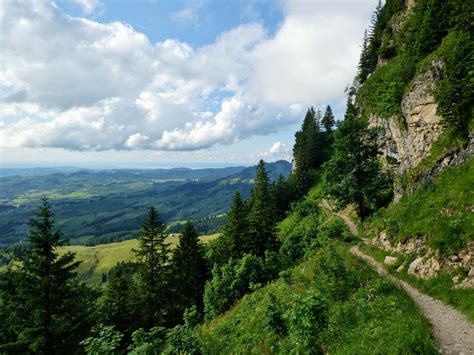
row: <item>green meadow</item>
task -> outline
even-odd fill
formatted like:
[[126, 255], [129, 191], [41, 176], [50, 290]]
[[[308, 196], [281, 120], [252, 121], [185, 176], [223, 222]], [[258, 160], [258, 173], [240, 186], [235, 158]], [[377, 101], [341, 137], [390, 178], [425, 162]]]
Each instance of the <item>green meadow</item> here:
[[[138, 247], [138, 239], [133, 239], [120, 242], [93, 246], [74, 245], [61, 247], [58, 252], [61, 255], [67, 252], [74, 252], [77, 260], [81, 262], [78, 271], [78, 277], [86, 282], [90, 285], [102, 285], [102, 274], [107, 274], [111, 268], [119, 262], [124, 262], [137, 260], [133, 251]], [[172, 234], [166, 239], [172, 249], [178, 244], [179, 238], [178, 234]], [[217, 238], [220, 234], [213, 234], [200, 236], [200, 240], [205, 243]]]

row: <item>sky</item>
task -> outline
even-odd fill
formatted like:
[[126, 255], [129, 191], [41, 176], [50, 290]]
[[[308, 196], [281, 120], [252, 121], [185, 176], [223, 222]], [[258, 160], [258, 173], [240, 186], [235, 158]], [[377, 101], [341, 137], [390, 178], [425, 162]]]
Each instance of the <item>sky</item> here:
[[112, 0], [16, 0], [0, 0], [0, 167], [69, 166], [98, 168], [123, 167], [169, 167], [176, 166], [205, 167], [254, 164], [260, 159], [271, 161], [282, 159], [290, 160], [294, 137], [309, 106], [324, 108], [330, 104], [338, 119], [343, 117], [346, 86], [351, 83], [355, 74], [364, 30], [368, 25], [377, 0]]

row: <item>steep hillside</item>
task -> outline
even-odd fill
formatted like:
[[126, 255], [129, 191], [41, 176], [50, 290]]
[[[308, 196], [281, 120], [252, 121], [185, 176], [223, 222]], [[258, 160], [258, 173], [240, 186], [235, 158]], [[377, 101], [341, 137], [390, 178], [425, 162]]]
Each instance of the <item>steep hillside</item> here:
[[250, 295], [245, 296], [233, 309], [200, 328], [199, 335], [204, 353], [379, 353], [436, 353], [429, 325], [412, 301], [392, 284], [379, 278], [363, 261], [346, 254], [343, 247], [331, 244], [331, 247], [320, 251], [296, 268], [287, 271], [276, 281]]
[[[468, 2], [419, 0], [415, 1], [389, 0], [379, 12], [372, 36], [362, 56], [360, 66], [369, 73], [368, 77], [359, 78], [356, 96], [356, 101], [363, 116], [369, 120], [370, 126], [380, 128], [380, 142], [382, 146], [382, 155], [386, 166], [392, 173], [395, 179], [395, 198], [400, 198], [404, 191], [411, 189], [425, 177], [424, 173], [465, 162], [473, 152], [472, 137], [469, 132], [473, 129], [473, 83], [469, 78], [473, 63], [473, 46], [469, 36], [469, 21], [471, 7]], [[364, 55], [373, 58], [371, 63], [364, 59]]]
[[361, 117], [367, 119], [370, 127], [378, 128], [381, 160], [394, 181], [395, 202], [386, 209], [380, 209], [365, 227], [373, 238], [373, 244], [388, 250], [411, 255], [411, 261], [405, 266], [415, 275], [426, 278], [460, 267], [463, 271], [463, 285], [471, 285], [474, 273], [473, 248], [474, 233], [473, 200], [474, 175], [472, 171], [472, 156], [474, 152], [474, 126], [473, 122], [474, 92], [472, 69], [474, 61], [474, 48], [469, 31], [469, 18], [473, 7], [469, 2], [420, 0], [412, 1], [388, 0], [382, 8], [377, 10], [372, 34], [363, 50], [355, 89], [355, 101]]

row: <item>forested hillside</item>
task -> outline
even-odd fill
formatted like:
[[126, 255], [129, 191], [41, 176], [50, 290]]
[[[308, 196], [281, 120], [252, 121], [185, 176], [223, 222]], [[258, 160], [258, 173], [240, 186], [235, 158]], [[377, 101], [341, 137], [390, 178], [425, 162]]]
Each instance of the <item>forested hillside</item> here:
[[[185, 220], [192, 220], [200, 232], [206, 234], [213, 233], [220, 230], [225, 222], [224, 214], [230, 203], [234, 192], [238, 190], [246, 197], [252, 186], [255, 167], [231, 167], [216, 169], [189, 169], [185, 168], [146, 170], [108, 170], [100, 171], [84, 170], [66, 173], [43, 174], [32, 176], [16, 176], [0, 178], [0, 247], [25, 241], [28, 220], [39, 203], [42, 197], [47, 197], [55, 210], [59, 226], [73, 244], [97, 244], [134, 238], [138, 236], [140, 224], [148, 206], [153, 205], [160, 209], [164, 219], [170, 224], [170, 232], [179, 232]], [[267, 165], [272, 180], [278, 179], [279, 175], [287, 177], [291, 170], [290, 162], [278, 161]]]
[[[324, 111], [309, 106], [299, 131], [295, 133], [293, 172], [273, 180], [263, 159], [253, 168], [208, 184], [232, 186], [233, 194], [220, 235], [204, 245], [192, 221], [182, 223], [177, 246], [171, 249], [164, 209], [147, 206], [132, 260], [119, 262], [104, 274], [104, 289], [90, 287], [76, 277], [80, 265], [72, 252], [59, 252], [66, 242], [54, 218], [55, 206], [45, 198], [30, 222], [24, 250], [17, 259], [10, 253], [4, 254], [0, 278], [0, 352], [80, 353], [185, 354], [257, 353], [348, 354], [356, 353], [405, 354], [467, 353], [474, 352], [474, 233], [472, 153], [473, 103], [472, 69], [474, 48], [469, 38], [470, 2], [423, 0], [388, 0], [375, 9], [371, 26], [365, 33], [357, 76], [348, 88], [344, 119], [337, 122], [329, 104]], [[405, 292], [410, 284], [423, 293]], [[435, 299], [441, 300], [452, 307], [444, 308]]]

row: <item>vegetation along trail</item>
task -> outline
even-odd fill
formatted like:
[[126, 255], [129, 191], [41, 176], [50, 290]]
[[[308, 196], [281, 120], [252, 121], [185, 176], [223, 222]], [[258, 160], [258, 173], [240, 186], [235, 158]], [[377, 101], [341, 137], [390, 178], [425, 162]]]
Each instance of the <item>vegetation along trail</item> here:
[[[466, 317], [456, 310], [440, 301], [420, 292], [409, 284], [389, 274], [385, 268], [373, 258], [363, 253], [356, 244], [350, 250], [351, 253], [363, 259], [377, 271], [382, 276], [386, 277], [406, 291], [415, 302], [432, 325], [435, 337], [441, 353], [450, 354], [474, 354], [474, 325]], [[357, 227], [343, 211], [336, 214], [341, 217], [353, 234], [357, 235]], [[323, 207], [328, 208], [329, 204], [324, 200], [322, 203]]]

